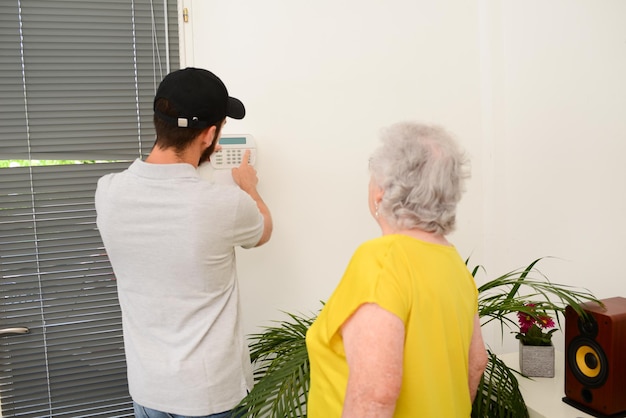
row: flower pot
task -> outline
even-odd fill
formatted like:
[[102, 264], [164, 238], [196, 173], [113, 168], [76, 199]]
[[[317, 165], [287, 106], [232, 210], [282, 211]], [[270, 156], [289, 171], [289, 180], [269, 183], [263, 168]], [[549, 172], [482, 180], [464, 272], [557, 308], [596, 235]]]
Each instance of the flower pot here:
[[520, 340], [519, 345], [519, 362], [520, 372], [525, 375], [531, 377], [554, 377], [555, 363], [555, 350], [553, 345], [547, 346], [536, 346], [524, 345]]

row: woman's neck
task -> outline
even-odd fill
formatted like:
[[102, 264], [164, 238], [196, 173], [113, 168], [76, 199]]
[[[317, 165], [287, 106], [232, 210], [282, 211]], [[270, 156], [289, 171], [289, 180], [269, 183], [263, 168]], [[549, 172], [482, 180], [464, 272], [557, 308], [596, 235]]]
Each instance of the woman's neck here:
[[450, 243], [444, 235], [425, 231], [418, 228], [406, 229], [401, 229], [387, 228], [383, 230], [383, 235], [397, 234], [404, 235], [426, 242], [431, 243], [448, 246], [452, 245]]

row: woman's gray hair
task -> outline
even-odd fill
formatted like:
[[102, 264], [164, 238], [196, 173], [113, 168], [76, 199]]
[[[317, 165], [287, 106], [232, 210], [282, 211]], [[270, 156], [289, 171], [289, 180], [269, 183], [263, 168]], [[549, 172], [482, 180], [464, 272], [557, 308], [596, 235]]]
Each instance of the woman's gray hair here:
[[464, 189], [464, 180], [469, 177], [469, 161], [450, 134], [441, 127], [408, 122], [403, 122], [391, 126], [383, 131], [381, 138], [383, 145], [373, 153], [369, 163], [370, 173], [375, 184], [385, 190], [378, 211], [393, 227], [403, 229], [418, 228], [425, 231], [446, 235], [454, 230], [456, 218], [456, 208]]

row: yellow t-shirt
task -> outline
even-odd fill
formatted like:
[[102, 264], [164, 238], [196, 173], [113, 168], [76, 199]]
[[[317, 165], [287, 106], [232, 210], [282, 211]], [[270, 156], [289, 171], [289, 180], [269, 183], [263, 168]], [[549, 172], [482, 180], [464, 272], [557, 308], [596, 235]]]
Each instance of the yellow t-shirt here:
[[447, 418], [470, 417], [471, 403], [468, 385], [468, 357], [473, 328], [473, 318], [477, 311], [477, 290], [473, 278], [454, 247], [428, 243], [403, 235], [387, 235], [362, 244], [355, 252], [340, 283], [307, 333], [306, 340], [311, 366], [311, 383], [307, 406], [309, 418], [332, 418], [341, 416], [348, 377], [348, 369], [340, 328], [349, 316], [363, 303], [374, 303], [399, 317], [405, 325], [404, 368], [401, 391], [393, 417]]

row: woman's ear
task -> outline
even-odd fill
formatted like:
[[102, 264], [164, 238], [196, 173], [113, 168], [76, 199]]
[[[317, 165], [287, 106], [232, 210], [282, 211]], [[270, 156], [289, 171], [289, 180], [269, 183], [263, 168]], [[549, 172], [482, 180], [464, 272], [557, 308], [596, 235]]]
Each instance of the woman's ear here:
[[376, 185], [374, 185], [373, 195], [372, 196], [375, 202], [379, 205], [382, 200], [384, 195], [384, 191], [380, 186]]

